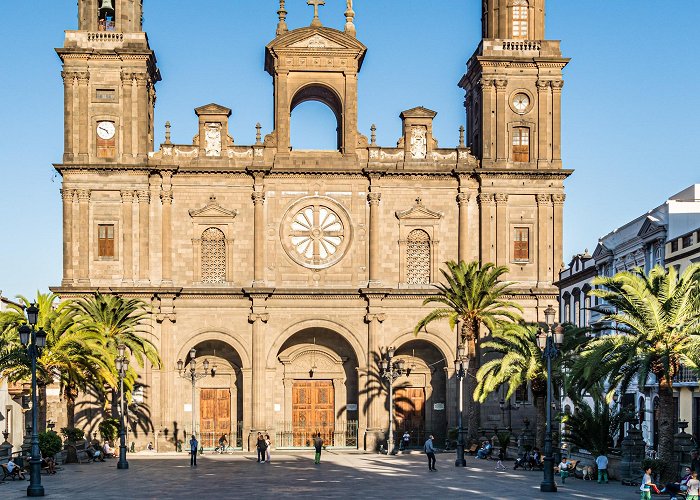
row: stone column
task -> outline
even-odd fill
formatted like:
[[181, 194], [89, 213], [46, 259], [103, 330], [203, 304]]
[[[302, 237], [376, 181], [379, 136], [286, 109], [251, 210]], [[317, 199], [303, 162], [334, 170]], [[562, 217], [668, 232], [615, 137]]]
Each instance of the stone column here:
[[264, 255], [265, 249], [264, 240], [264, 211], [265, 193], [261, 191], [254, 191], [251, 197], [254, 204], [254, 274], [253, 287], [265, 286], [264, 271]]
[[133, 205], [134, 193], [130, 190], [121, 191], [122, 211], [122, 230], [123, 234], [121, 251], [123, 264], [123, 276], [122, 280], [124, 284], [133, 284]]
[[384, 406], [385, 399], [380, 381], [379, 368], [378, 364], [382, 340], [381, 323], [387, 318], [384, 313], [370, 313], [365, 316], [365, 320], [368, 325], [368, 350], [366, 391], [368, 395], [367, 414], [367, 432], [365, 438], [365, 449], [368, 451], [376, 451], [378, 440], [383, 440], [382, 431], [382, 417], [385, 413]]
[[68, 160], [72, 160], [74, 152], [74, 135], [75, 131], [73, 126], [74, 120], [74, 90], [76, 73], [72, 72], [64, 72], [61, 73], [64, 83], [64, 161]]
[[371, 192], [367, 196], [370, 208], [369, 249], [369, 287], [374, 287], [381, 286], [381, 281], [379, 275], [379, 263], [380, 255], [379, 242], [380, 224], [379, 205], [381, 198], [381, 193]]
[[493, 132], [495, 128], [494, 116], [490, 111], [494, 106], [495, 95], [494, 80], [482, 79], [480, 84], [482, 95], [482, 141], [483, 146], [482, 157], [488, 163], [492, 163], [495, 155], [495, 138]]
[[257, 431], [264, 431], [267, 425], [265, 411], [265, 398], [267, 387], [265, 377], [266, 373], [265, 342], [265, 324], [269, 319], [269, 314], [265, 313], [251, 313], [249, 316], [249, 321], [252, 325], [252, 401], [253, 416], [252, 421], [252, 429], [248, 440], [254, 440]]
[[551, 284], [551, 272], [553, 265], [551, 261], [552, 247], [550, 235], [552, 234], [552, 205], [551, 196], [547, 194], [537, 194], [536, 199], [538, 208], [537, 223], [537, 228], [538, 240], [537, 244], [538, 280], [538, 287], [545, 286]]
[[357, 132], [358, 128], [357, 119], [357, 107], [351, 104], [357, 102], [357, 73], [346, 73], [345, 78], [345, 107], [343, 111], [342, 122], [339, 128], [343, 129], [343, 135], [342, 146], [344, 155], [354, 155], [357, 145]]
[[73, 198], [74, 192], [72, 189], [61, 189], [63, 217], [63, 274], [62, 285], [65, 286], [72, 283], [73, 279], [73, 261], [72, 250], [73, 241], [72, 226]]
[[467, 262], [469, 259], [469, 252], [468, 248], [469, 244], [469, 232], [468, 209], [470, 194], [462, 192], [457, 195], [457, 200], [459, 208], [459, 225], [458, 248], [458, 260]]
[[77, 74], [78, 82], [78, 90], [79, 112], [78, 120], [79, 124], [79, 153], [86, 161], [89, 150], [88, 146], [89, 142], [89, 132], [88, 127], [90, 120], [88, 113], [89, 91], [89, 72], [84, 71]]
[[172, 284], [172, 238], [171, 215], [173, 195], [172, 189], [161, 191], [160, 196], [162, 204], [162, 282], [165, 284]]
[[79, 282], [84, 284], [89, 282], [89, 249], [90, 245], [89, 238], [89, 228], [90, 224], [89, 215], [89, 205], [91, 193], [90, 190], [84, 189], [78, 190], [79, 210], [79, 269]]
[[508, 151], [507, 147], [508, 141], [508, 128], [506, 124], [506, 108], [508, 107], [506, 91], [507, 84], [507, 80], [496, 80], [496, 131], [497, 161], [506, 161], [508, 158]]
[[290, 150], [290, 107], [287, 84], [288, 76], [288, 70], [278, 72], [276, 80], [277, 85], [275, 90], [276, 108], [276, 116], [275, 125], [277, 137], [277, 147], [278, 153], [288, 154]]
[[134, 77], [134, 73], [121, 73], [122, 89], [122, 126], [121, 128], [123, 132], [122, 145], [122, 151], [125, 156], [131, 156], [133, 152], [133, 117], [132, 119], [133, 105], [132, 90]]
[[135, 73], [136, 82], [137, 118], [137, 150], [136, 152], [138, 156], [146, 156], [148, 151], [149, 118], [148, 111], [148, 89], [149, 79], [147, 74], [143, 73]]
[[139, 207], [139, 280], [147, 282], [150, 280], [149, 263], [149, 230], [150, 208], [150, 194], [148, 190], [141, 190], [137, 192]]
[[548, 279], [548, 284], [551, 284], [554, 280], [554, 270], [558, 268], [563, 262], [563, 207], [566, 196], [563, 194], [555, 194], [551, 196], [554, 207], [553, 214], [553, 259], [554, 265], [551, 273]]
[[555, 168], [561, 168], [562, 159], [561, 156], [561, 93], [564, 82], [562, 81], [551, 81], [552, 95], [552, 160]]
[[542, 168], [548, 165], [551, 158], [550, 153], [551, 150], [548, 146], [548, 140], [550, 139], [548, 106], [550, 85], [550, 81], [539, 80], [536, 82], [538, 94], [538, 150], [537, 154], [538, 162], [538, 168]]
[[507, 234], [508, 230], [507, 217], [507, 209], [508, 195], [503, 193], [495, 194], [496, 208], [496, 264], [502, 266], [507, 265], [509, 252], [508, 251], [508, 239]]
[[483, 264], [494, 261], [493, 252], [494, 249], [492, 233], [494, 199], [492, 194], [482, 193], [478, 195], [478, 201], [480, 205], [480, 229], [481, 233], [480, 238], [480, 259]]

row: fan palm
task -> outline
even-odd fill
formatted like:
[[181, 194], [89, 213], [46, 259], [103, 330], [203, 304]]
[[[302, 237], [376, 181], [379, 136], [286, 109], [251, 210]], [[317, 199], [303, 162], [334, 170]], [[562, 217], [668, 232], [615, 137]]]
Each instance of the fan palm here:
[[467, 402], [467, 434], [470, 439], [475, 439], [480, 425], [480, 414], [479, 407], [472, 399], [476, 383], [476, 376], [480, 361], [480, 324], [492, 332], [505, 323], [518, 321], [520, 317], [517, 311], [523, 311], [517, 303], [505, 299], [506, 290], [512, 283], [499, 280], [509, 270], [505, 267], [487, 263], [482, 265], [477, 260], [469, 263], [450, 261], [446, 263], [447, 269], [440, 269], [446, 283], [436, 284], [437, 294], [424, 300], [422, 305], [435, 304], [442, 305], [431, 312], [415, 326], [413, 333], [417, 334], [429, 324], [435, 321], [447, 319], [451, 329], [456, 329], [457, 325], [461, 325], [458, 342], [466, 347], [468, 362], [466, 378]]
[[[482, 365], [476, 374], [477, 384], [474, 394], [475, 399], [483, 403], [491, 393], [498, 391], [503, 386], [507, 387], [505, 398], [510, 399], [517, 389], [529, 383], [533, 395], [537, 413], [536, 436], [536, 445], [542, 450], [544, 446], [547, 386], [547, 364], [537, 343], [537, 336], [540, 330], [539, 325], [516, 324], [510, 323], [492, 332], [492, 338], [481, 346], [486, 351], [485, 356], [494, 356]], [[559, 351], [566, 354], [555, 359], [554, 372], [559, 373], [564, 362], [586, 341], [585, 330], [566, 324], [564, 328], [564, 344]], [[555, 376], [555, 381], [561, 377]]]
[[694, 369], [700, 368], [700, 265], [695, 264], [688, 267], [680, 277], [674, 268], [667, 270], [659, 266], [654, 267], [646, 276], [641, 269], [621, 272], [612, 277], [596, 277], [592, 283], [602, 288], [593, 289], [590, 293], [604, 300], [603, 304], [594, 308], [603, 314], [603, 319], [615, 333], [594, 339], [583, 350], [580, 357], [573, 366], [572, 377], [579, 382], [579, 391], [587, 390], [597, 381], [607, 379], [609, 389], [606, 394], [608, 402], [618, 387], [624, 392], [634, 379], [641, 386], [645, 385], [650, 374], [654, 375], [658, 384], [659, 404], [659, 457], [663, 460], [673, 460], [674, 409], [673, 379], [682, 365]]

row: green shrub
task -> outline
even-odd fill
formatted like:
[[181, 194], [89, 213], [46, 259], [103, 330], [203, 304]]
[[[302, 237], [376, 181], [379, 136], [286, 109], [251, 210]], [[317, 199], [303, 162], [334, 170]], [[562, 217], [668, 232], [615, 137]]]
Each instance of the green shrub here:
[[82, 429], [70, 427], [61, 428], [61, 434], [63, 435], [67, 442], [74, 443], [84, 438], [84, 432]]
[[39, 433], [39, 446], [41, 453], [44, 457], [52, 457], [57, 453], [62, 450], [63, 444], [62, 439], [54, 432], [51, 431]]
[[673, 479], [675, 479], [673, 470], [674, 468], [672, 464], [660, 459], [653, 459], [645, 458], [642, 462], [642, 471], [646, 470], [646, 468], [651, 467], [653, 476], [655, 481], [662, 481], [664, 482]]
[[110, 441], [114, 441], [118, 435], [119, 429], [119, 421], [114, 418], [110, 418], [102, 421], [99, 425], [99, 433], [103, 440]]

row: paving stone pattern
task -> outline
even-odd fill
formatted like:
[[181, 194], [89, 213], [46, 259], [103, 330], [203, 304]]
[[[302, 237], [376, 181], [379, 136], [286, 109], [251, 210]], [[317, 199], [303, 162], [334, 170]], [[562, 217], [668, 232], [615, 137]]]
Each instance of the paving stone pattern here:
[[[590, 499], [611, 500], [640, 498], [636, 487], [625, 487], [616, 482], [605, 485], [574, 479], [567, 480], [556, 494], [539, 493], [542, 472], [512, 471], [512, 462], [506, 462], [507, 471], [495, 472], [495, 462], [467, 457], [467, 468], [455, 468], [453, 453], [437, 454], [437, 472], [428, 472], [425, 457], [418, 453], [388, 457], [381, 455], [324, 451], [321, 465], [313, 465], [313, 452], [280, 452], [272, 454], [272, 464], [257, 464], [255, 456], [248, 454], [198, 456], [198, 468], [189, 467], [189, 456], [185, 454], [129, 455], [130, 470], [122, 471], [116, 469], [116, 460], [100, 463], [67, 466], [55, 476], [41, 475], [47, 498], [153, 499], [164, 500], [174, 499], [247, 498], [357, 498], [408, 499], [431, 498], [438, 499], [461, 498], [522, 499]], [[10, 481], [0, 485], [0, 499], [26, 498], [27, 481]]]

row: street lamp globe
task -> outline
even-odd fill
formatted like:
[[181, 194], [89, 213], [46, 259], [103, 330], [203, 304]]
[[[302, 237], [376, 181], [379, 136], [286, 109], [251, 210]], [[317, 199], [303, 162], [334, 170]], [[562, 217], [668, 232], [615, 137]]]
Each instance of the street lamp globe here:
[[551, 303], [544, 311], [545, 321], [549, 328], [553, 325], [555, 316], [556, 314], [556, 310], [552, 307]]
[[183, 370], [184, 364], [182, 360], [178, 358], [177, 365], [178, 372], [182, 372]]
[[544, 331], [540, 330], [539, 330], [537, 334], [536, 341], [537, 339], [537, 344], [540, 350], [544, 351], [546, 347], [547, 339], [547, 335]]
[[37, 308], [35, 303], [33, 303], [28, 307], [26, 309], [27, 317], [29, 325], [33, 326], [32, 327], [36, 325], [38, 321], [38, 317], [39, 309]]
[[189, 353], [190, 355], [190, 359], [193, 360], [195, 359], [196, 355], [196, 350], [193, 346], [190, 351]]
[[205, 373], [208, 371], [209, 367], [209, 363], [208, 359], [205, 359], [203, 363], [203, 369]]
[[19, 327], [19, 335], [22, 345], [27, 346], [29, 343], [31, 332], [31, 331], [30, 327], [26, 325], [23, 325]]
[[124, 344], [120, 344], [119, 343], [118, 348], [119, 357], [124, 357], [126, 347]]
[[554, 340], [555, 344], [559, 346], [563, 344], [564, 340], [564, 328], [560, 325], [558, 325], [554, 330]]
[[41, 327], [36, 333], [36, 347], [41, 348], [45, 347], [46, 343], [47, 334], [46, 333]]

